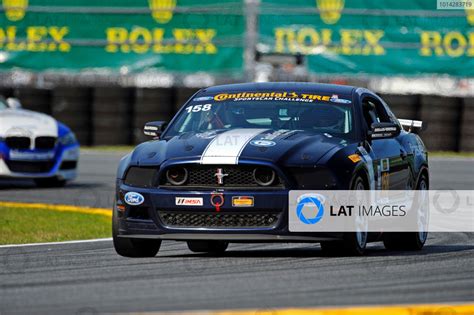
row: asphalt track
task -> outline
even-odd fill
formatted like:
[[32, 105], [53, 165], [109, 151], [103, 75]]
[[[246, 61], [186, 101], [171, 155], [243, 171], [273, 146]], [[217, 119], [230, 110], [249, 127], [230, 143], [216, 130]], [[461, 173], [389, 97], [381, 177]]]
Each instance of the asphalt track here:
[[[157, 257], [150, 259], [125, 259], [116, 255], [110, 241], [56, 245], [0, 248], [0, 314], [21, 313], [52, 313], [95, 314], [107, 312], [166, 311], [186, 310], [239, 309], [273, 310], [284, 307], [306, 307], [360, 305], [474, 302], [474, 235], [463, 233], [431, 234], [424, 250], [418, 253], [391, 252], [384, 250], [381, 244], [371, 244], [367, 256], [352, 258], [324, 257], [316, 244], [232, 244], [222, 258], [190, 253], [184, 244], [175, 242], [164, 242]], [[0, 201], [43, 202], [101, 207], [111, 207], [115, 168], [120, 158], [120, 154], [87, 152], [82, 155], [79, 180], [63, 189], [37, 189], [30, 182], [0, 183]], [[432, 189], [474, 189], [474, 160], [462, 159], [431, 159]]]

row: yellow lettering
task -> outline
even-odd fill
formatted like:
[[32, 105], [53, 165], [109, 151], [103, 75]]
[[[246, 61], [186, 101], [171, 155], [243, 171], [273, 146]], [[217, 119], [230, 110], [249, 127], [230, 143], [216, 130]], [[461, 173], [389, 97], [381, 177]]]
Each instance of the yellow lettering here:
[[275, 51], [278, 53], [282, 53], [286, 52], [286, 46], [288, 46], [288, 48], [289, 52], [293, 53], [297, 52], [297, 50], [295, 46], [295, 31], [290, 28], [276, 28], [275, 31]]
[[419, 53], [422, 56], [432, 56], [433, 54], [433, 49], [436, 56], [443, 56], [444, 54], [443, 50], [441, 46], [442, 38], [441, 34], [439, 32], [431, 31], [423, 31], [421, 34], [421, 44], [422, 46]]
[[190, 29], [174, 29], [173, 31], [173, 35], [174, 37], [177, 42], [175, 45], [175, 52], [179, 54], [189, 54], [193, 52], [193, 45], [191, 42], [194, 38], [194, 32]]
[[362, 31], [358, 30], [342, 30], [340, 31], [341, 41], [341, 53], [345, 55], [355, 55], [360, 53], [360, 46], [357, 44], [360, 43], [360, 39], [362, 38]]
[[322, 29], [321, 32], [322, 44], [327, 47], [331, 45], [332, 41], [332, 30], [330, 29]]
[[467, 56], [472, 57], [474, 57], [474, 32], [472, 32], [468, 34], [469, 42], [469, 48], [467, 52]]
[[119, 49], [123, 52], [126, 53], [130, 52], [130, 47], [127, 43], [128, 33], [127, 29], [119, 27], [115, 27], [106, 29], [107, 43], [105, 50], [110, 53], [117, 53]]
[[[462, 34], [458, 32], [450, 32], [445, 35], [443, 42], [445, 49], [446, 52], [449, 56], [454, 57], [458, 57], [464, 54], [466, 49], [467, 43], [466, 39], [463, 34]], [[457, 45], [453, 45], [453, 41], [457, 42]]]
[[30, 51], [34, 51], [39, 52], [48, 50], [47, 49], [47, 44], [44, 42], [40, 42], [42, 41], [44, 37], [48, 35], [48, 31], [47, 27], [41, 26], [32, 26], [27, 28], [27, 49]]
[[364, 31], [364, 37], [367, 43], [363, 49], [362, 52], [363, 55], [384, 55], [385, 53], [385, 49], [379, 44], [380, 40], [384, 35], [384, 31], [372, 31], [366, 30], [368, 31]]
[[50, 35], [54, 42], [49, 44], [49, 46], [48, 50], [53, 51], [57, 50], [57, 49], [62, 52], [69, 52], [71, 49], [71, 45], [68, 43], [64, 41], [64, 39], [65, 35], [69, 33], [69, 31], [68, 27], [50, 27], [48, 31]]
[[199, 54], [204, 52], [207, 54], [216, 54], [218, 49], [217, 48], [212, 42], [213, 39], [216, 35], [216, 30], [212, 29], [198, 29], [194, 32], [196, 32], [196, 36], [200, 43], [197, 44], [195, 48], [195, 53]]
[[144, 53], [148, 52], [149, 49], [153, 40], [152, 38], [152, 34], [145, 28], [141, 27], [135, 27], [131, 32], [129, 38], [129, 42], [131, 43], [132, 49], [135, 53], [143, 54]]
[[301, 52], [305, 54], [311, 54], [314, 48], [319, 44], [320, 40], [319, 34], [317, 33], [315, 29], [311, 28], [303, 28], [298, 32], [297, 39], [298, 45], [300, 49]]

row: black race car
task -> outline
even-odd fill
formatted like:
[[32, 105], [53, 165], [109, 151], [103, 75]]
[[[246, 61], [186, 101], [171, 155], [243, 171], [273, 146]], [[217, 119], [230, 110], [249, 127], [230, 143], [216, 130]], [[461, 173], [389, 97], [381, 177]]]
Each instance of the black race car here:
[[217, 253], [225, 251], [229, 242], [320, 242], [323, 250], [363, 255], [367, 242], [383, 240], [387, 248], [422, 249], [428, 233], [368, 233], [363, 231], [351, 233], [296, 233], [288, 231], [288, 195], [290, 190], [323, 190], [428, 189], [429, 181], [427, 152], [421, 140], [412, 130], [421, 126], [421, 122], [409, 120], [398, 120], [381, 98], [367, 89], [347, 86], [301, 83], [251, 83], [212, 87], [200, 90], [186, 103], [169, 124], [160, 121], [147, 123], [143, 132], [155, 139], [141, 144], [121, 160], [117, 176], [116, 203], [113, 210], [113, 236], [115, 249], [119, 255], [131, 257], [149, 257], [157, 254], [162, 240], [186, 241], [191, 251]]

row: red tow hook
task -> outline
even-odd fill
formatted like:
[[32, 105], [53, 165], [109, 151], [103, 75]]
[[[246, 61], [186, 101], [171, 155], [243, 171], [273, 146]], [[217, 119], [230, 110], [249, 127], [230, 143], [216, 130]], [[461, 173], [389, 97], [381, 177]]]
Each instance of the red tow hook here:
[[224, 203], [224, 197], [222, 193], [214, 193], [211, 195], [210, 202], [216, 209], [216, 212], [220, 212], [220, 208]]

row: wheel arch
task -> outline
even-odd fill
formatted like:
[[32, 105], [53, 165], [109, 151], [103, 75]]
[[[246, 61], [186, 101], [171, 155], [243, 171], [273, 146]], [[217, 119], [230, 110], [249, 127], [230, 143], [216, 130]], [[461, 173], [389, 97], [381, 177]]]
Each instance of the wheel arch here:
[[350, 180], [348, 189], [352, 189], [350, 188], [353, 187], [356, 178], [361, 177], [366, 185], [366, 187], [370, 187], [370, 183], [368, 170], [362, 165], [361, 165], [355, 169], [352, 176], [351, 180]]
[[420, 167], [418, 174], [418, 175], [416, 179], [416, 186], [414, 187], [418, 187], [420, 180], [422, 178], [423, 174], [426, 178], [428, 186], [428, 188], [430, 187], [430, 183], [429, 170], [428, 165], [424, 164]]

